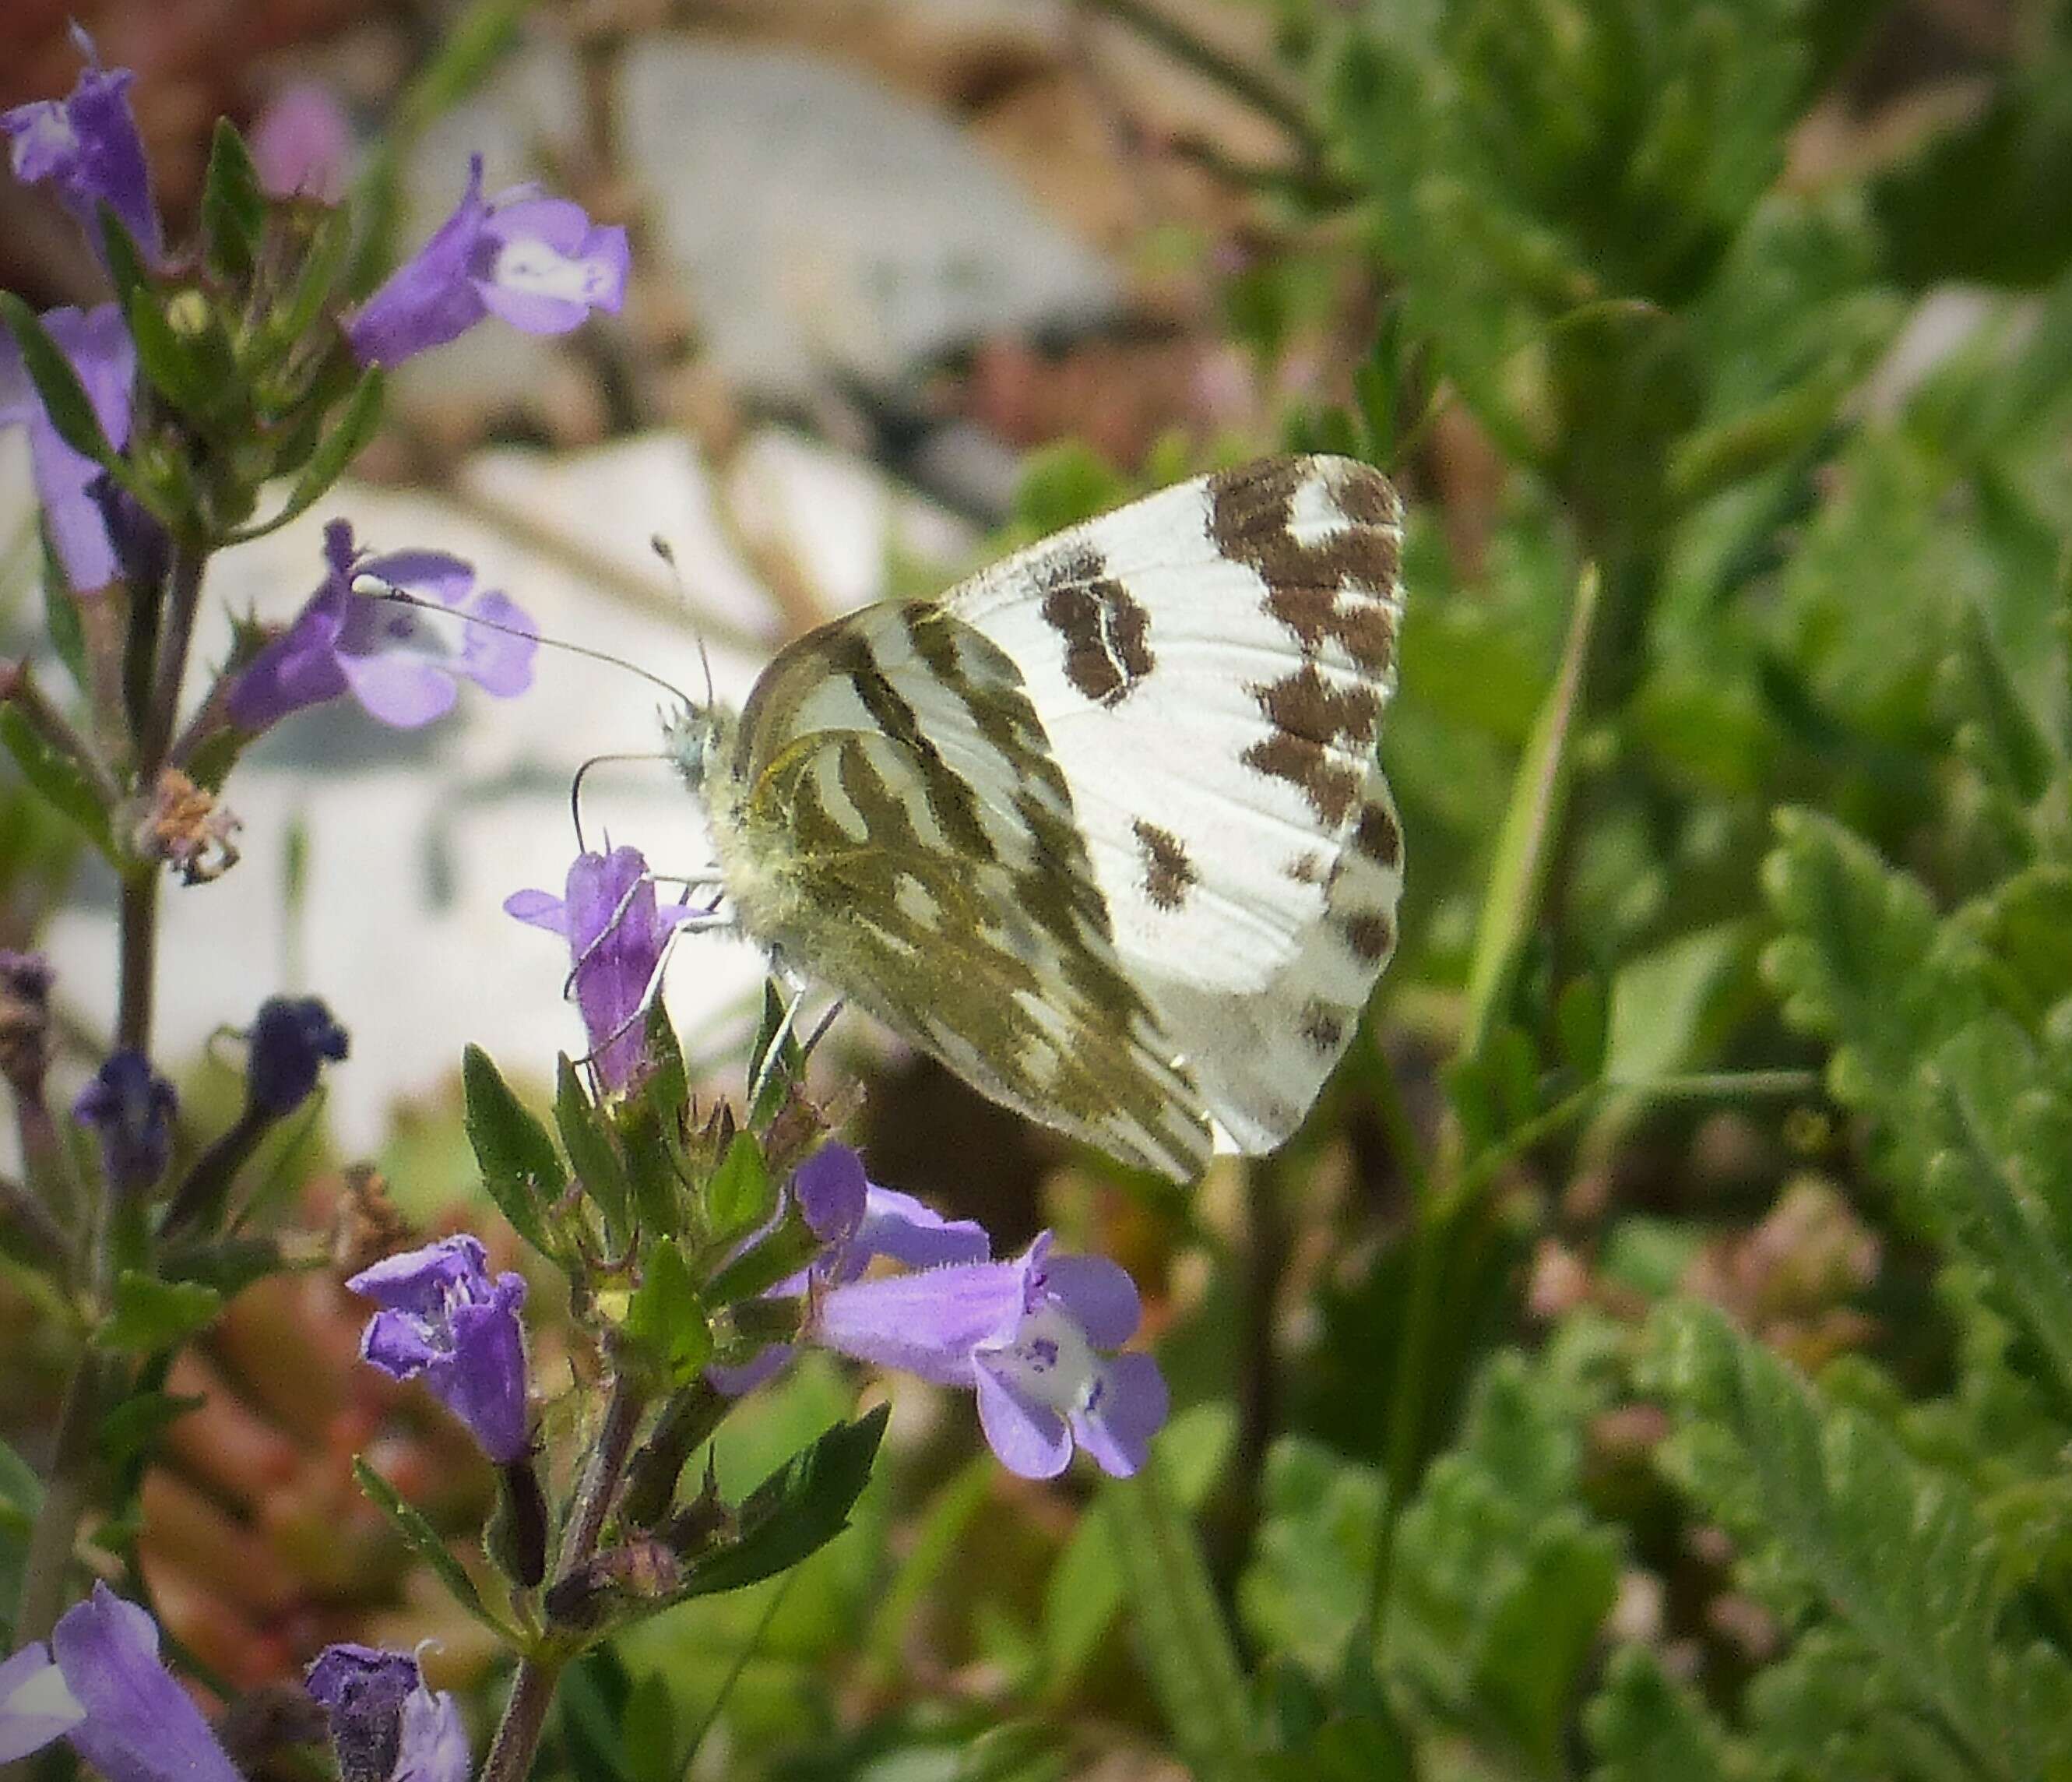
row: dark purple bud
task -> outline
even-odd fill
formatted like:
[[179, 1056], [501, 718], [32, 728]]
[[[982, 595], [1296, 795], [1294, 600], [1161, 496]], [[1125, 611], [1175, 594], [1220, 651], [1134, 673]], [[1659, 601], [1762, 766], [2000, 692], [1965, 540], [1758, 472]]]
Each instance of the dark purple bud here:
[[40, 1102], [49, 1055], [49, 993], [56, 972], [44, 956], [0, 949], [0, 1076], [18, 1095], [28, 1102]]
[[0, 113], [0, 134], [9, 138], [13, 173], [24, 185], [50, 182], [60, 202], [83, 228], [97, 253], [101, 249], [99, 210], [104, 204], [115, 212], [148, 261], [156, 264], [162, 257], [162, 238], [144, 150], [126, 93], [135, 76], [128, 69], [102, 69], [94, 60], [91, 40], [80, 33], [77, 39], [89, 60], [66, 100], [31, 102]]
[[328, 1646], [310, 1667], [305, 1683], [310, 1695], [325, 1706], [341, 1782], [467, 1782], [472, 1761], [454, 1697], [426, 1689], [416, 1660], [409, 1655], [347, 1643]]
[[398, 1380], [422, 1377], [431, 1392], [465, 1423], [491, 1461], [507, 1467], [529, 1451], [524, 1331], [517, 1311], [525, 1296], [525, 1281], [514, 1272], [491, 1278], [485, 1269], [487, 1251], [477, 1238], [461, 1233], [422, 1248], [387, 1258], [350, 1278], [347, 1286], [382, 1307], [363, 1334], [362, 1357]]
[[247, 1099], [249, 1108], [276, 1119], [298, 1107], [314, 1090], [323, 1060], [342, 1061], [347, 1055], [348, 1037], [320, 999], [276, 998], [265, 1002], [256, 1016], [249, 1037], [247, 1073]]
[[130, 589], [141, 596], [163, 587], [171, 569], [171, 541], [166, 528], [130, 494], [104, 471], [96, 477], [86, 492], [100, 514], [113, 556], [117, 572]]
[[131, 1196], [148, 1191], [164, 1174], [171, 1159], [173, 1120], [178, 1101], [171, 1084], [155, 1072], [142, 1054], [131, 1048], [112, 1053], [79, 1093], [73, 1104], [73, 1118], [95, 1134], [100, 1143], [105, 1179], [117, 1193]]

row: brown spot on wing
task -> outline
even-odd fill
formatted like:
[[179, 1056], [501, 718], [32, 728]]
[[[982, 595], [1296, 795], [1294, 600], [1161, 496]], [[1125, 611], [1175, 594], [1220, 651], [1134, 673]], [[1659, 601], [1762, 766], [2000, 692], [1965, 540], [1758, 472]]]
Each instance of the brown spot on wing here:
[[1400, 864], [1401, 842], [1400, 827], [1394, 815], [1386, 805], [1376, 801], [1363, 805], [1351, 840], [1357, 851], [1384, 869], [1393, 869]]
[[1306, 851], [1292, 857], [1283, 866], [1284, 875], [1293, 882], [1301, 884], [1317, 885], [1324, 883], [1326, 875], [1325, 862], [1322, 855], [1315, 851]]
[[1145, 609], [1120, 582], [1108, 576], [1105, 561], [1096, 547], [1083, 543], [1046, 562], [1040, 570], [1046, 588], [1040, 610], [1043, 618], [1064, 643], [1064, 673], [1073, 687], [1091, 702], [1111, 708], [1128, 697], [1153, 669], [1155, 660], [1149, 643], [1149, 619]]
[[[1385, 477], [1366, 467], [1343, 462], [1327, 467], [1313, 459], [1276, 459], [1216, 475], [1208, 481], [1211, 536], [1225, 556], [1256, 569], [1267, 586], [1264, 609], [1297, 637], [1305, 654], [1314, 655], [1335, 640], [1355, 664], [1376, 674], [1385, 673], [1395, 658], [1395, 618], [1388, 600], [1400, 576], [1400, 503]], [[1331, 499], [1346, 523], [1319, 538], [1297, 539], [1293, 525], [1296, 500], [1305, 479], [1324, 475]]]
[[1254, 685], [1251, 689], [1263, 714], [1276, 728], [1322, 743], [1342, 743], [1362, 748], [1371, 741], [1379, 719], [1382, 700], [1374, 687], [1363, 684], [1335, 685], [1324, 678], [1314, 662], [1305, 661], [1301, 668], [1276, 681]]
[[1301, 1034], [1320, 1055], [1334, 1055], [1343, 1044], [1347, 1035], [1347, 1011], [1336, 1008], [1314, 998], [1303, 1007], [1300, 1024]]
[[1359, 792], [1359, 775], [1334, 757], [1322, 743], [1286, 730], [1277, 730], [1247, 747], [1241, 758], [1245, 764], [1266, 776], [1286, 780], [1304, 793], [1322, 823], [1333, 830], [1344, 820]]
[[1167, 829], [1140, 819], [1133, 823], [1133, 832], [1144, 858], [1144, 891], [1154, 907], [1168, 912], [1180, 908], [1199, 876], [1181, 840]]
[[1364, 963], [1378, 964], [1391, 953], [1395, 941], [1395, 927], [1389, 916], [1376, 911], [1349, 911], [1337, 918], [1340, 933], [1355, 955]]

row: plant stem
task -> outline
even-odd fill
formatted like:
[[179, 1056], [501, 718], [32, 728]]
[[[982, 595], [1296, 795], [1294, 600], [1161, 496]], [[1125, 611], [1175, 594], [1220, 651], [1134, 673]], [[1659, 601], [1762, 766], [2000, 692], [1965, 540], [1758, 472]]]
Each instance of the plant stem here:
[[[557, 1578], [565, 1579], [591, 1558], [612, 1505], [645, 1406], [644, 1397], [623, 1376], [616, 1379], [607, 1401], [603, 1422], [592, 1446], [565, 1529], [558, 1558]], [[549, 1646], [521, 1659], [479, 1782], [523, 1782], [532, 1765], [560, 1673], [572, 1655]]]
[[88, 782], [101, 807], [111, 813], [121, 795], [115, 780], [96, 750], [51, 703], [37, 684], [27, 664], [0, 660], [0, 698], [14, 708], [39, 739], [75, 766]]
[[150, 796], [170, 749], [199, 604], [207, 554], [189, 541], [175, 541], [173, 549], [166, 619], [159, 638], [150, 693], [138, 735], [138, 790], [142, 796]]
[[144, 862], [128, 868], [121, 878], [119, 912], [119, 980], [116, 1046], [148, 1052], [153, 1017], [160, 866], [155, 862]]
[[89, 1498], [88, 1471], [92, 1459], [98, 1412], [99, 1368], [97, 1356], [90, 1350], [82, 1356], [68, 1384], [60, 1414], [49, 1475], [29, 1540], [14, 1630], [15, 1648], [47, 1639], [64, 1604], [67, 1582], [79, 1527]]
[[1178, 61], [1202, 74], [1287, 132], [1311, 160], [1321, 159], [1322, 146], [1302, 99], [1276, 80], [1198, 36], [1146, 0], [1083, 0], [1083, 3], [1123, 23]]

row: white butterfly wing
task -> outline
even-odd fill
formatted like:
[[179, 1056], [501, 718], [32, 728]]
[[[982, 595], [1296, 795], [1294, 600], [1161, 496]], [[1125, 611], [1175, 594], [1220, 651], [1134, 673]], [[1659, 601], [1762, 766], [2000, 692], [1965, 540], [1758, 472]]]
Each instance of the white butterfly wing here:
[[1242, 1151], [1269, 1150], [1293, 1130], [1350, 1039], [1370, 990], [1392, 949], [1402, 879], [1400, 829], [1374, 753], [1383, 710], [1393, 689], [1400, 611], [1400, 505], [1385, 478], [1350, 459], [1315, 457], [1270, 460], [1182, 484], [1044, 541], [954, 589], [944, 604], [1013, 658], [1065, 779], [1124, 971], [1145, 994], [1201, 1088], [1207, 1109]]

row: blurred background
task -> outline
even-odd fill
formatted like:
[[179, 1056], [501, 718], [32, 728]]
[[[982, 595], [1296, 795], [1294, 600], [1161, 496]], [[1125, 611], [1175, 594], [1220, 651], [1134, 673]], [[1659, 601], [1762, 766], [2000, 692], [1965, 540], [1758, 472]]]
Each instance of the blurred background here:
[[[1995, 751], [1995, 713], [2064, 734], [2063, 544], [2072, 511], [2072, 31], [2045, 0], [677, 0], [346, 5], [340, 0], [12, 0], [0, 13], [0, 108], [71, 87], [75, 17], [133, 88], [172, 237], [191, 220], [214, 117], [290, 134], [379, 201], [398, 256], [447, 215], [480, 153], [489, 190], [536, 178], [634, 234], [626, 311], [553, 341], [490, 325], [400, 371], [380, 438], [317, 512], [214, 564], [203, 653], [221, 656], [232, 611], [285, 620], [319, 582], [321, 524], [344, 512], [367, 547], [454, 551], [556, 634], [623, 656], [679, 684], [739, 698], [781, 643], [852, 605], [944, 586], [1014, 543], [1160, 483], [1280, 448], [1355, 450], [1397, 477], [1412, 510], [1403, 689], [1383, 743], [1408, 837], [1404, 944], [1342, 1078], [1288, 1152], [1182, 1195], [1121, 1178], [845, 1019], [821, 1065], [869, 1081], [857, 1131], [874, 1179], [985, 1220], [1005, 1253], [1046, 1224], [1131, 1268], [1178, 1407], [1166, 1454], [1260, 1696], [1325, 1726], [1374, 1562], [1376, 1469], [1397, 1476], [1386, 1740], [1288, 1773], [1566, 1776], [1613, 1759], [1627, 1648], [1732, 1714], [1798, 1625], [1735, 1572], [1736, 1545], [1657, 1461], [1674, 1420], [1643, 1379], [1634, 1332], [1664, 1298], [1704, 1297], [1805, 1367], [1852, 1357], [1896, 1396], [1954, 1390], [1962, 1346], [1862, 1138], [1766, 951], [1796, 919], [1760, 870], [1782, 805], [1829, 813], [1951, 902], [1984, 896], [2035, 851]], [[541, 1092], [579, 1036], [555, 945], [502, 915], [510, 891], [559, 886], [574, 850], [567, 787], [586, 757], [654, 750], [656, 697], [631, 675], [546, 653], [532, 693], [400, 734], [337, 705], [283, 725], [240, 775], [237, 870], [168, 898], [160, 1022], [191, 1107], [229, 1110], [239, 1083], [210, 1040], [277, 988], [321, 994], [353, 1035], [318, 1120], [274, 1144], [279, 1216], [314, 1227], [487, 1224], [459, 1128], [458, 1062], [469, 1040]], [[948, 1394], [873, 1385], [894, 1398], [888, 1453], [852, 1531], [786, 1582], [679, 1608], [571, 1673], [546, 1760], [580, 1782], [671, 1782], [695, 1731], [698, 1776], [1181, 1776], [1202, 1762], [1156, 1700], [1092, 1487], [1005, 1475]], [[355, 1303], [316, 1274], [254, 1289], [174, 1385], [209, 1394], [146, 1492], [146, 1566], [170, 1629], [232, 1686], [287, 1678], [325, 1638], [440, 1639], [437, 1681], [483, 1682], [480, 1645], [355, 1493], [354, 1452], [455, 1528], [480, 1511], [488, 1480], [431, 1407], [355, 1364]], [[104, 1037], [114, 951], [109, 887], [0, 779], [0, 945], [48, 949], [83, 1068]], [[1493, 1003], [1478, 985], [1514, 787], [1554, 712], [1563, 783], [1544, 879]], [[737, 1088], [761, 969], [744, 945], [701, 937], [677, 951], [666, 994], [715, 1089]], [[594, 773], [585, 817], [668, 872], [706, 858], [695, 810], [664, 765], [627, 762]], [[101, 274], [68, 221], [39, 196], [0, 182], [0, 282], [39, 305], [95, 301]], [[811, 1366], [722, 1432], [722, 1470], [750, 1481], [856, 1401], [855, 1381]], [[41, 624], [32, 495], [20, 430], [0, 435], [0, 649], [25, 648]], [[0, 1279], [0, 1433], [32, 1453], [59, 1385], [33, 1301]], [[2055, 881], [1994, 928], [2042, 1008], [2068, 969]], [[1603, 590], [1566, 705], [1549, 705], [1586, 563]], [[1414, 1211], [1424, 1152], [1462, 1191], [1439, 1225]], [[543, 1298], [545, 1412], [569, 1375]]]

